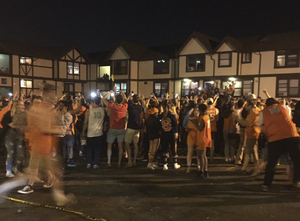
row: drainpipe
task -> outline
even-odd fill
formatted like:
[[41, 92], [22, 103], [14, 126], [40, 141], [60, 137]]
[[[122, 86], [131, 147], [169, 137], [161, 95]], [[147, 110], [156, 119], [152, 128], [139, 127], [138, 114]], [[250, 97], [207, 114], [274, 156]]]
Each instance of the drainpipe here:
[[254, 53], [259, 55], [259, 60], [258, 75], [258, 95], [257, 95], [259, 98], [260, 94], [260, 84], [261, 70], [261, 65], [262, 57], [260, 52], [256, 52]]
[[240, 54], [238, 51], [237, 56], [237, 63], [236, 74], [238, 77], [239, 73], [239, 60]]
[[212, 54], [210, 54], [210, 58], [213, 62], [213, 77], [215, 77], [215, 59], [214, 59]]

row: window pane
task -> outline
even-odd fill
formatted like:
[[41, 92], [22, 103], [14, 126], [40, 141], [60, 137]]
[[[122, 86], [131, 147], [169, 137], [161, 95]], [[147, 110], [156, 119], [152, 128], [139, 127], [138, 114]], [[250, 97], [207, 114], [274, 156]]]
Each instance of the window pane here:
[[9, 73], [9, 65], [10, 67], [9, 55], [1, 54], [0, 55], [0, 64], [1, 70], [0, 68], [0, 73]]
[[120, 89], [120, 84], [118, 83], [115, 84], [116, 90], [120, 90], [121, 88]]
[[281, 67], [284, 66], [285, 66], [285, 55], [278, 55], [277, 58], [277, 66]]
[[121, 83], [121, 90], [127, 89], [127, 83]]
[[240, 81], [236, 81], [235, 84], [235, 88], [242, 88], [242, 82]]
[[74, 63], [74, 74], [79, 75], [79, 63]]
[[229, 66], [230, 65], [230, 61], [228, 60], [220, 60], [220, 66]]
[[198, 89], [198, 82], [191, 82], [191, 89], [194, 90]]
[[287, 83], [287, 80], [279, 80], [279, 83]]
[[287, 88], [279, 88], [278, 91], [281, 92], [287, 92]]
[[68, 74], [73, 74], [73, 63], [72, 62], [68, 62]]
[[289, 90], [289, 94], [290, 96], [294, 96], [299, 94], [299, 88], [290, 88]]
[[298, 56], [296, 55], [288, 55], [287, 60], [287, 66], [296, 66], [298, 61]]
[[220, 59], [230, 59], [230, 53], [221, 53], [220, 55]]
[[291, 79], [290, 82], [289, 86], [292, 87], [298, 87], [299, 85], [299, 80], [297, 79]]
[[234, 92], [234, 96], [241, 96], [242, 95], [241, 91], [243, 90], [239, 89], [235, 89]]
[[196, 55], [191, 55], [187, 56], [187, 71], [204, 71], [205, 69], [205, 55], [203, 54], [200, 54]]
[[165, 73], [169, 73], [169, 60], [157, 60], [155, 61], [154, 62], [154, 73], [157, 74]]

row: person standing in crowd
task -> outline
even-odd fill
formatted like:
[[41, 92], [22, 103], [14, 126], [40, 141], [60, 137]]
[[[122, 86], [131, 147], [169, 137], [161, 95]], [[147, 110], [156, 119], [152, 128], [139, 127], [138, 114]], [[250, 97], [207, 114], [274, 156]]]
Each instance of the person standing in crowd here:
[[257, 110], [255, 105], [252, 101], [248, 101], [246, 107], [248, 114], [247, 118], [245, 120], [241, 118], [236, 119], [242, 126], [246, 126], [245, 132], [246, 136], [246, 141], [244, 154], [245, 154], [243, 167], [241, 168], [241, 172], [247, 173], [246, 169], [251, 159], [251, 155], [253, 155], [254, 167], [254, 171], [258, 170], [258, 155], [257, 144], [257, 140], [260, 134], [260, 128], [257, 124], [259, 115], [259, 111]]
[[209, 98], [208, 100], [207, 98], [207, 104], [208, 106], [207, 111], [207, 115], [210, 117], [211, 131], [212, 145], [210, 149], [210, 161], [213, 161], [214, 149], [214, 142], [216, 137], [217, 131], [217, 122], [219, 119], [219, 111], [215, 106], [214, 108], [214, 103], [213, 98]]
[[260, 112], [259, 116], [258, 125], [262, 127], [268, 139], [268, 162], [266, 168], [263, 186], [262, 186], [264, 191], [268, 191], [272, 184], [275, 172], [276, 165], [280, 156], [285, 153], [289, 153], [290, 157], [294, 164], [294, 172], [293, 179], [295, 186], [299, 188], [300, 166], [299, 138], [296, 127], [292, 120], [289, 116], [288, 111], [273, 98], [268, 98], [266, 101], [266, 108]]
[[200, 104], [199, 107], [199, 114], [200, 116], [198, 121], [191, 120], [191, 121], [197, 128], [197, 157], [200, 163], [200, 171], [198, 168], [198, 175], [200, 178], [205, 177], [205, 178], [209, 177], [208, 170], [208, 162], [206, 154], [206, 149], [211, 147], [212, 142], [211, 137], [211, 133], [210, 118], [207, 114], [206, 109], [207, 111], [207, 106], [204, 104]]
[[[132, 100], [130, 99], [128, 102], [128, 115], [129, 115], [128, 119], [127, 130], [125, 134], [125, 140], [126, 150], [128, 154], [128, 165], [126, 166], [131, 167], [133, 164], [135, 167], [138, 153], [138, 144], [140, 136], [140, 128], [143, 121], [144, 115], [143, 109], [140, 103], [139, 104], [139, 99], [138, 95], [133, 95]], [[132, 163], [131, 149], [130, 145], [133, 141], [134, 151], [134, 159]]]
[[7, 131], [5, 139], [5, 145], [7, 149], [6, 170], [6, 177], [14, 177], [16, 173], [22, 171], [21, 165], [22, 165], [24, 157], [24, 144], [23, 146], [24, 139], [24, 135], [26, 124], [26, 116], [25, 109], [23, 101], [17, 100], [13, 103], [11, 110], [6, 113], [3, 117], [2, 123], [4, 127]]
[[170, 108], [167, 104], [163, 108], [163, 112], [161, 116], [162, 133], [161, 138], [161, 146], [164, 159], [164, 163], [163, 170], [168, 170], [168, 159], [169, 147], [174, 161], [174, 169], [179, 169], [180, 167], [177, 160], [178, 157], [177, 152], [175, 145], [175, 135], [178, 131], [177, 126], [177, 121], [174, 114], [173, 115], [170, 111], [169, 112]]
[[123, 145], [125, 134], [125, 124], [128, 105], [127, 100], [127, 98], [123, 91], [120, 91], [120, 94], [119, 94], [114, 97], [113, 95], [114, 101], [115, 102], [108, 102], [107, 99], [109, 96], [114, 94], [114, 91], [112, 91], [108, 93], [103, 97], [103, 102], [107, 107], [108, 111], [110, 111], [110, 127], [107, 136], [107, 141], [108, 145], [107, 150], [108, 163], [108, 167], [111, 167], [112, 146], [115, 140], [116, 139], [117, 139], [119, 151], [118, 156], [118, 167], [121, 167], [121, 162], [123, 155]]
[[[245, 129], [246, 127], [240, 124], [238, 124], [239, 130], [239, 135], [240, 139], [239, 140], [239, 144], [235, 160], [235, 165], [241, 165], [242, 163], [244, 153], [244, 149], [246, 138]], [[237, 120], [238, 118], [242, 119], [246, 119], [247, 115], [247, 111], [245, 107], [244, 109], [245, 102], [243, 99], [239, 99], [237, 103], [237, 107], [236, 112]]]
[[151, 113], [146, 122], [146, 130], [148, 135], [149, 143], [148, 162], [147, 168], [154, 170], [156, 166], [154, 163], [153, 163], [156, 152], [160, 144], [161, 131], [162, 129], [161, 124], [158, 118], [159, 111], [157, 108], [157, 103], [154, 101], [152, 101], [151, 106]]
[[[197, 131], [198, 131], [197, 127], [191, 122], [194, 121], [198, 123], [199, 123], [199, 116], [200, 114], [198, 106], [197, 106], [193, 108], [193, 111], [188, 122], [188, 126], [186, 129], [188, 133], [187, 140], [187, 145], [188, 149], [187, 156], [187, 169], [186, 173], [190, 173], [192, 162], [192, 157], [194, 150], [194, 148], [197, 144]], [[200, 163], [197, 157], [198, 164], [197, 162], [198, 170], [200, 170]]]
[[86, 132], [87, 142], [87, 168], [91, 168], [92, 164], [94, 169], [99, 168], [100, 156], [100, 150], [103, 143], [103, 126], [105, 114], [105, 112], [104, 108], [100, 106], [101, 101], [101, 97], [97, 97], [93, 100], [92, 104], [92, 108], [85, 112], [85, 118], [81, 135], [81, 137], [84, 137]]

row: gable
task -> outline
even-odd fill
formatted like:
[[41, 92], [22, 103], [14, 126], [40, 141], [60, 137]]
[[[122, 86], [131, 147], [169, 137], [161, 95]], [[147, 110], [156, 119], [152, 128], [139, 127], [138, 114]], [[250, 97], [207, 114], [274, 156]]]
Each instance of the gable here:
[[219, 48], [217, 51], [218, 52], [224, 52], [233, 51], [234, 50], [232, 46], [229, 44], [224, 42]]
[[80, 62], [84, 62], [86, 61], [82, 55], [75, 49], [71, 50], [66, 54], [66, 55], [61, 58], [63, 60], [71, 61]]
[[123, 48], [119, 46], [120, 47], [117, 47], [115, 51], [114, 51], [109, 59], [112, 60], [119, 60], [130, 59], [129, 55], [127, 54]]
[[195, 54], [206, 53], [208, 52], [205, 48], [201, 43], [201, 42], [195, 39], [196, 38], [191, 38], [191, 39], [181, 51], [180, 54], [181, 55]]

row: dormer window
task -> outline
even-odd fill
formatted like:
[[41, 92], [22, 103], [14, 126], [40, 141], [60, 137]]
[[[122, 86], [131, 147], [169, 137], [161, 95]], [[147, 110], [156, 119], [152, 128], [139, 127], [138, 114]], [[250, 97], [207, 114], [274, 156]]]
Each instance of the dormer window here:
[[232, 63], [231, 65], [232, 61], [232, 53], [230, 52], [221, 52], [223, 53], [219, 53], [218, 66], [221, 67], [231, 67]]
[[169, 60], [165, 60], [161, 59], [162, 60], [155, 60], [154, 63], [154, 74], [168, 74], [169, 72]]
[[242, 63], [251, 63], [252, 58], [252, 54], [250, 53], [242, 53]]
[[73, 62], [68, 62], [68, 74], [70, 74], [79, 75], [80, 71], [80, 67], [79, 63]]
[[205, 54], [197, 54], [195, 55], [188, 55], [186, 58], [186, 71], [189, 72], [205, 71]]

